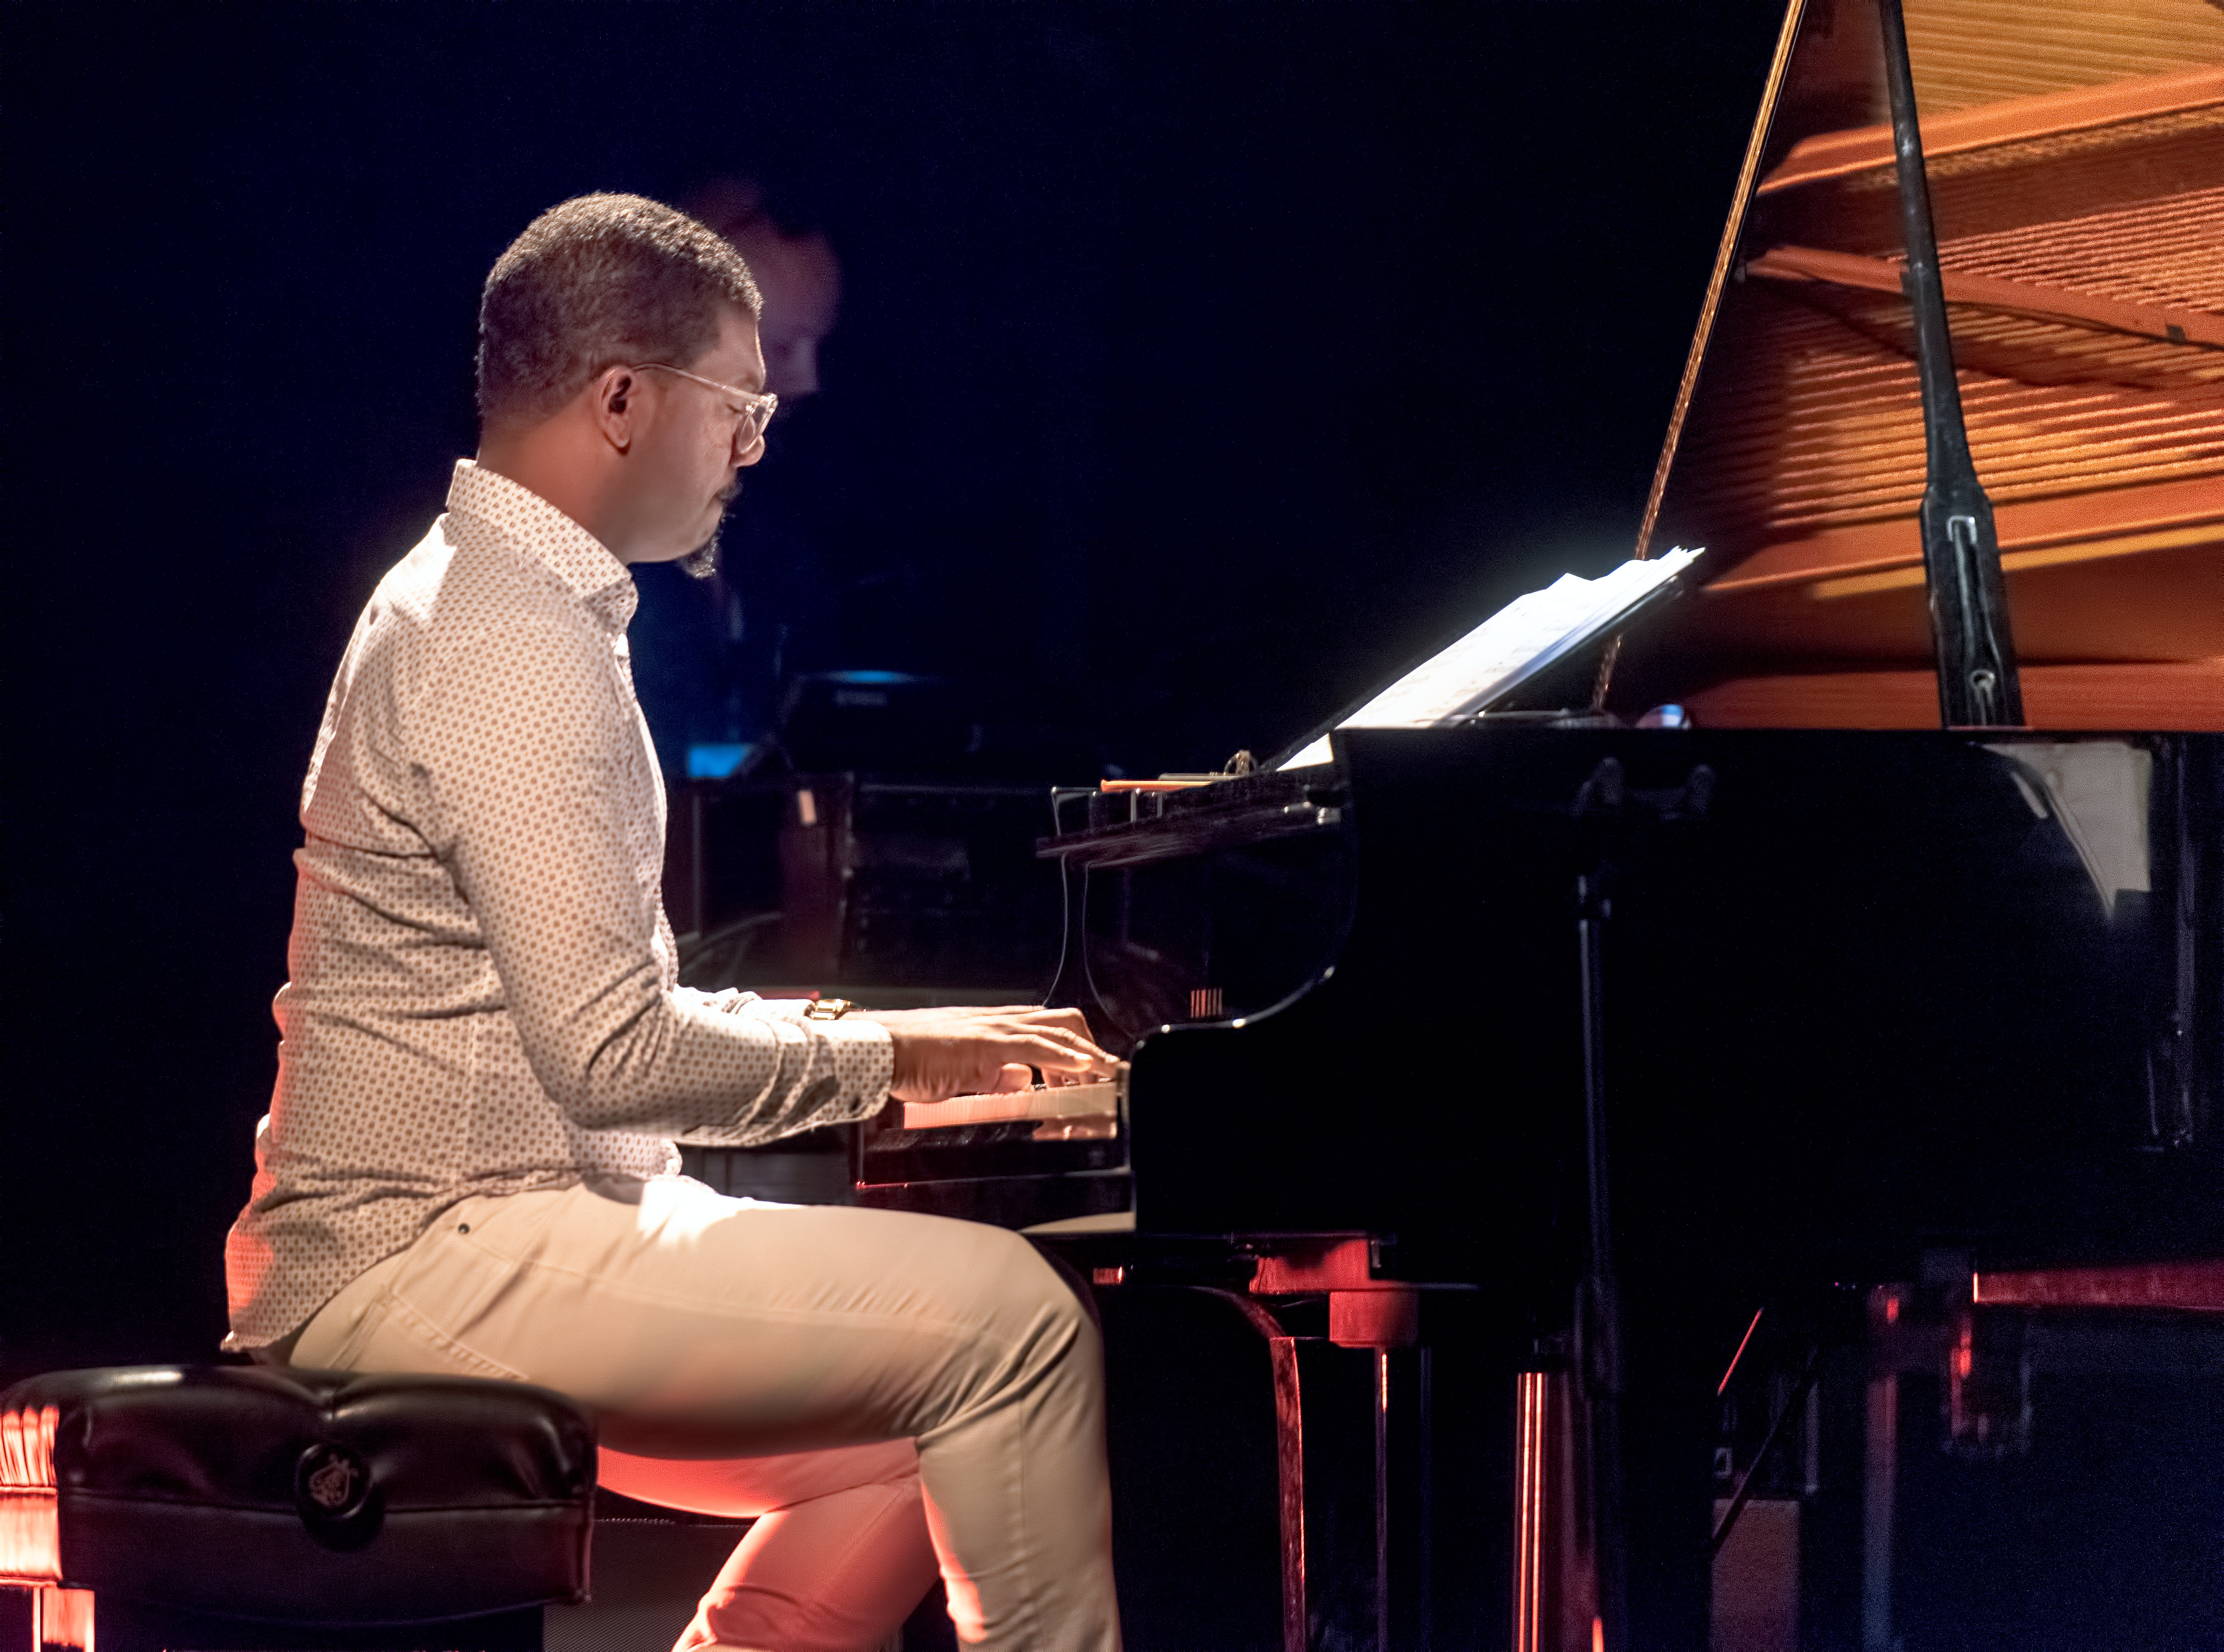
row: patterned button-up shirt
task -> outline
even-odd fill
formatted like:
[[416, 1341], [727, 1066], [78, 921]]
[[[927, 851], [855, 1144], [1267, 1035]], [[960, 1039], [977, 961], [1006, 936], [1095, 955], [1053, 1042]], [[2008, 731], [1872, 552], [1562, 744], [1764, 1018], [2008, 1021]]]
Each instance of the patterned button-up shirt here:
[[282, 1037], [274, 1101], [256, 1132], [253, 1192], [226, 1245], [233, 1348], [280, 1340], [356, 1275], [410, 1243], [458, 1199], [676, 1170], [673, 1136], [740, 1146], [871, 1113], [885, 1103], [892, 1070], [888, 1033], [870, 1022], [806, 1020], [798, 1004], [682, 988], [660, 892], [665, 806], [660, 779], [632, 686], [625, 631], [637, 597], [626, 567], [578, 523], [522, 486], [466, 461], [458, 465], [444, 516], [380, 584], [357, 622], [332, 689], [305, 782], [288, 981], [274, 1006]]

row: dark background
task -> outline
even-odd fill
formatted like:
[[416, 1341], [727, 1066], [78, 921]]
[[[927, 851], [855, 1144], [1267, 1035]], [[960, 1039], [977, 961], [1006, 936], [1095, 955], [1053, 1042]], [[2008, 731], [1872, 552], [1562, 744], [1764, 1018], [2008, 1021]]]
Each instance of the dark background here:
[[1216, 4], [12, 7], [0, 18], [9, 174], [8, 296], [7, 1246], [0, 1378], [62, 1365], [207, 1355], [222, 1330], [221, 1234], [248, 1189], [250, 1135], [275, 1071], [269, 998], [283, 980], [297, 788], [330, 676], [361, 601], [439, 508], [451, 462], [473, 446], [470, 369], [477, 287], [493, 257], [538, 210], [592, 187], [674, 197], [722, 174], [761, 179], [784, 218], [824, 227], [844, 261], [845, 305], [823, 356], [824, 394], [778, 427], [729, 545], [746, 555], [753, 504], [801, 530], [825, 596], [825, 664], [950, 674], [997, 716], [1054, 729], [1072, 756], [1043, 781], [1216, 765], [1239, 745], [1271, 750], [1525, 589], [1627, 556], [1778, 22], [1772, 3]]

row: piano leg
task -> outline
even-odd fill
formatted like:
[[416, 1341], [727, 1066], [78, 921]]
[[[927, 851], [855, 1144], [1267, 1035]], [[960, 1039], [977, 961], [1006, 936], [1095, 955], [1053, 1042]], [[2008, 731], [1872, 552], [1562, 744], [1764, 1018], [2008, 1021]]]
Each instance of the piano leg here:
[[[1861, 1554], [1862, 1642], [1863, 1652], [1891, 1652], [1893, 1646], [1892, 1566], [1899, 1438], [1899, 1369], [1891, 1349], [1873, 1365], [1867, 1382], [1863, 1474], [1863, 1537]], [[1883, 1329], [1900, 1317], [1901, 1296], [1892, 1287], [1872, 1292], [1871, 1314]]]
[[1374, 1368], [1373, 1432], [1374, 1457], [1374, 1598], [1376, 1652], [1389, 1652], [1390, 1582], [1389, 1455], [1390, 1350], [1380, 1346], [1373, 1351]]
[[[1329, 1341], [1338, 1347], [1368, 1352], [1371, 1359], [1373, 1573], [1371, 1605], [1375, 1652], [1391, 1652], [1393, 1591], [1391, 1507], [1394, 1490], [1392, 1451], [1393, 1351], [1413, 1347], [1418, 1363], [1414, 1443], [1418, 1448], [1415, 1564], [1418, 1606], [1412, 1652], [1428, 1652], [1431, 1640], [1433, 1573], [1432, 1362], [1429, 1348], [1418, 1346], [1419, 1291], [1409, 1284], [1378, 1283], [1369, 1289], [1329, 1289]], [[1252, 1296], [1213, 1287], [1193, 1287], [1229, 1303], [1267, 1340], [1270, 1356], [1275, 1397], [1284, 1652], [1310, 1652], [1312, 1607], [1309, 1581], [1304, 1423], [1298, 1339], [1289, 1334], [1270, 1309]]]
[[1435, 1501], [1433, 1406], [1433, 1350], [1425, 1344], [1418, 1349], [1418, 1510], [1416, 1652], [1433, 1652], [1436, 1579], [1434, 1569]]
[[1543, 1371], [1525, 1371], [1517, 1375], [1513, 1491], [1513, 1575], [1512, 1584], [1512, 1652], [1545, 1652], [1545, 1616], [1548, 1514], [1552, 1511], [1547, 1494], [1551, 1466], [1549, 1447], [1553, 1440], [1551, 1377]]
[[[1306, 1652], [1309, 1636], [1309, 1605], [1305, 1535], [1303, 1416], [1295, 1338], [1281, 1334], [1279, 1327], [1268, 1340], [1275, 1394], [1284, 1652]], [[1273, 1316], [1260, 1310], [1271, 1324]]]
[[[1607, 1089], [1604, 1074], [1607, 1019], [1604, 1000], [1606, 926], [1612, 910], [1603, 868], [1578, 879], [1577, 890], [1588, 1231], [1584, 1272], [1577, 1315], [1584, 1394], [1589, 1428], [1595, 1652], [1635, 1652], [1630, 1631], [1627, 1541], [1622, 1404], [1624, 1390], [1622, 1308], [1610, 1213]], [[1620, 772], [1602, 763], [1599, 773], [1619, 789]]]
[[[1283, 1652], [1309, 1652], [1309, 1605], [1307, 1592], [1303, 1416], [1296, 1339], [1288, 1334], [1269, 1309], [1248, 1295], [1201, 1286], [1203, 1292], [1228, 1302], [1267, 1341], [1275, 1403]], [[1381, 1474], [1385, 1447], [1381, 1423], [1377, 1422], [1377, 1472]], [[1378, 1553], [1382, 1546], [1382, 1516], [1378, 1512]], [[1378, 1510], [1381, 1506], [1381, 1481], [1378, 1478]]]

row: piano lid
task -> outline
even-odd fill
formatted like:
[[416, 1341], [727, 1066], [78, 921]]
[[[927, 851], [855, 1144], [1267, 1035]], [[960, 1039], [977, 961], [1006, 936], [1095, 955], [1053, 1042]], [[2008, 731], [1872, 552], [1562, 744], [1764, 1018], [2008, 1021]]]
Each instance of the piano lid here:
[[[2224, 728], [2224, 9], [2212, 0], [1905, 0], [1905, 9], [1962, 401], [1975, 465], [1994, 507], [2028, 716], [2036, 727]], [[1794, 0], [1647, 513], [1641, 551], [1673, 543], [1709, 546], [1709, 579], [1672, 621], [1632, 640], [1612, 679], [1609, 703], [1624, 710], [1672, 697], [1713, 726], [1936, 727], [1937, 711], [1917, 512], [1924, 485], [1924, 437], [1910, 313], [1898, 283], [1904, 259], [1874, 0]]]

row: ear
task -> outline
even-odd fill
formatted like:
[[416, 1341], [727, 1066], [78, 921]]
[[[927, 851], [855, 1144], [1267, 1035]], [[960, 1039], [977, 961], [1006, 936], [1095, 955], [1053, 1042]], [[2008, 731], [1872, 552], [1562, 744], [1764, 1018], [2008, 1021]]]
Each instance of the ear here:
[[597, 430], [614, 449], [622, 453], [629, 451], [640, 426], [642, 412], [641, 402], [643, 382], [629, 367], [612, 367], [600, 375], [589, 388], [590, 412]]

